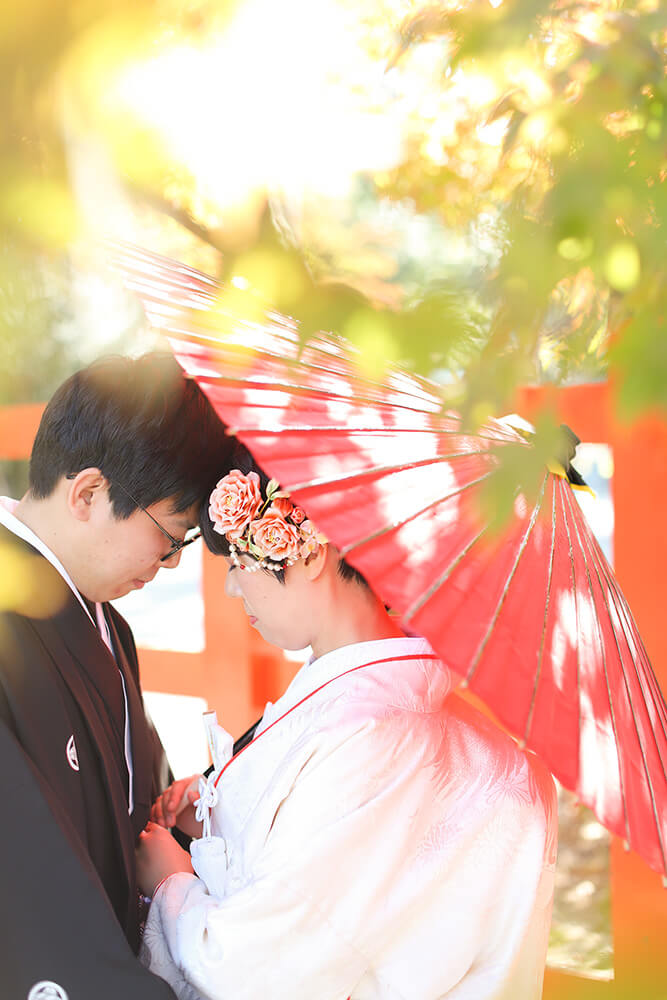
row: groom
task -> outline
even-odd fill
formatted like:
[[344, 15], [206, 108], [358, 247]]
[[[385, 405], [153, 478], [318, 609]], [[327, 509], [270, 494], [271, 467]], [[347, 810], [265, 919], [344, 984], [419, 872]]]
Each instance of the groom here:
[[169, 355], [150, 354], [135, 360], [119, 357], [102, 360], [73, 375], [57, 391], [44, 412], [31, 455], [29, 492], [20, 501], [0, 500], [0, 577], [3, 581], [0, 620], [0, 774], [4, 820], [0, 837], [2, 962], [0, 995], [19, 1000], [118, 1000], [163, 1000], [174, 995], [164, 982], [148, 974], [134, 957], [139, 944], [139, 912], [133, 849], [155, 798], [169, 780], [163, 749], [143, 710], [135, 645], [128, 625], [108, 602], [150, 582], [161, 568], [175, 568], [196, 524], [199, 503], [212, 489], [210, 456], [224, 454], [229, 440], [206, 398]]

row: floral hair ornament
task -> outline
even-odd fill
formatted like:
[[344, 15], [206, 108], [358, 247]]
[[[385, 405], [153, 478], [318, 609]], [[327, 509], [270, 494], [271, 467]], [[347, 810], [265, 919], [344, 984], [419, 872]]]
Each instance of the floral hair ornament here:
[[[214, 531], [225, 536], [229, 544], [232, 563], [242, 570], [254, 571], [263, 568], [274, 571], [281, 570], [316, 551], [327, 539], [306, 516], [303, 510], [292, 503], [287, 493], [280, 490], [278, 482], [272, 478], [267, 484], [266, 497], [262, 497], [259, 475], [253, 471], [246, 474], [235, 468], [218, 482], [209, 499], [209, 513]], [[240, 563], [239, 554], [248, 554], [257, 560], [253, 565]]]

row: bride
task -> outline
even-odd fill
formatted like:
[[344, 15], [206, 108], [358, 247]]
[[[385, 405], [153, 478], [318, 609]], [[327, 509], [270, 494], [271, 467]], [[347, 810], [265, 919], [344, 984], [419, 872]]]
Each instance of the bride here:
[[[143, 958], [151, 970], [169, 982], [181, 1000], [274, 1000], [356, 1000], [408, 998], [465, 1000], [536, 999], [541, 995], [552, 899], [556, 840], [556, 813], [554, 783], [540, 763], [452, 691], [455, 679], [423, 639], [406, 637], [364, 580], [239, 445], [234, 467], [221, 478], [202, 514], [202, 529], [208, 548], [228, 559], [226, 593], [242, 599], [250, 622], [267, 640], [289, 650], [312, 646], [312, 654], [279, 700], [268, 706], [251, 742], [233, 757], [229, 736], [213, 726], [213, 773], [174, 783], [158, 801], [138, 847], [139, 883], [152, 900], [144, 937]], [[175, 824], [196, 837], [188, 854], [167, 829]]]

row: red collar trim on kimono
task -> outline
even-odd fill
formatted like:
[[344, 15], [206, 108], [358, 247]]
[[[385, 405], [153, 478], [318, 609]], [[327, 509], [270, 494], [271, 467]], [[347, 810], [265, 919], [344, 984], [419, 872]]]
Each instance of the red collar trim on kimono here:
[[279, 717], [257, 736], [248, 743], [222, 767], [214, 782], [215, 788], [222, 775], [230, 765], [240, 757], [248, 748], [252, 746], [265, 734], [303, 704], [330, 684], [343, 677], [365, 668], [385, 663], [427, 659], [432, 660], [442, 660], [437, 654], [421, 653], [417, 654], [407, 654], [387, 657], [361, 664], [329, 679], [304, 697]]

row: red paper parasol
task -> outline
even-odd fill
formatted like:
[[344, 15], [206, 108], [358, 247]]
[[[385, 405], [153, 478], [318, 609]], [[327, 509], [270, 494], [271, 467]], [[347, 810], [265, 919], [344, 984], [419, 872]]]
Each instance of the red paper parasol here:
[[444, 412], [436, 385], [403, 372], [391, 372], [381, 384], [360, 375], [350, 348], [329, 337], [310, 342], [302, 352], [293, 325], [277, 316], [267, 327], [249, 326], [230, 335], [213, 336], [206, 316], [215, 303], [216, 282], [163, 258], [128, 250], [120, 253], [123, 272], [142, 299], [151, 320], [168, 333], [180, 364], [199, 382], [220, 415], [270, 475], [277, 479], [401, 618], [407, 630], [426, 636], [444, 660], [491, 708], [507, 729], [542, 757], [557, 778], [593, 810], [601, 822], [665, 876], [667, 835], [667, 709], [631, 613], [610, 567], [585, 520], [567, 479], [542, 469], [534, 493], [518, 493], [510, 523], [497, 537], [480, 516], [479, 491], [497, 473], [504, 448], [531, 448], [525, 437], [503, 421], [492, 421], [475, 435], [466, 433], [457, 414]]

